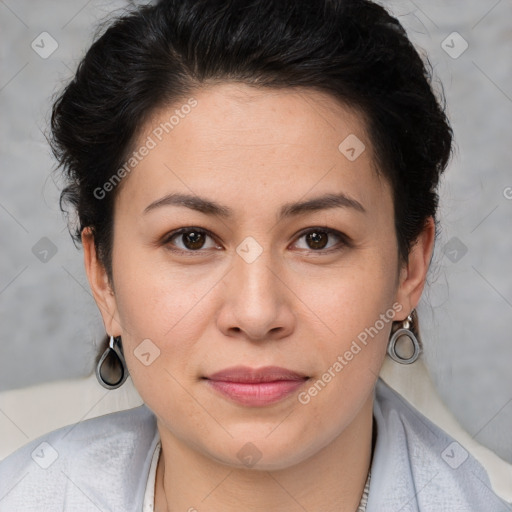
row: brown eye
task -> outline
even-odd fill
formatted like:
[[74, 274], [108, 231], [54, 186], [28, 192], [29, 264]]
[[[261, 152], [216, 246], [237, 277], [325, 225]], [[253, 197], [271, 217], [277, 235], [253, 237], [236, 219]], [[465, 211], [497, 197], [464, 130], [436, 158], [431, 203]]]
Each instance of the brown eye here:
[[[313, 228], [306, 231], [299, 237], [299, 240], [304, 239], [305, 244], [300, 248], [312, 252], [328, 252], [332, 250], [341, 250], [350, 245], [350, 239], [342, 233], [328, 228]], [[337, 241], [339, 243], [332, 243], [332, 240]]]
[[179, 252], [197, 252], [203, 249], [216, 248], [215, 243], [211, 243], [210, 247], [205, 247], [205, 243], [208, 238], [212, 238], [207, 232], [201, 229], [191, 227], [189, 228], [182, 228], [171, 233], [165, 242], [166, 245], [170, 245], [172, 250]]
[[205, 234], [197, 231], [191, 231], [181, 235], [183, 243], [187, 248], [192, 250], [201, 249], [204, 243]]
[[[221, 249], [216, 243], [213, 235], [204, 229], [192, 227], [186, 227], [174, 231], [167, 236], [163, 243], [172, 251], [180, 253], [200, 253], [208, 249]], [[305, 231], [298, 239], [304, 239], [305, 245], [301, 249], [311, 252], [329, 252], [332, 250], [340, 250], [351, 245], [348, 237], [342, 233], [328, 228], [315, 228]], [[209, 246], [206, 244], [209, 238], [211, 241]]]
[[305, 235], [306, 242], [310, 248], [315, 249], [324, 249], [328, 242], [328, 233], [321, 231], [313, 231]]

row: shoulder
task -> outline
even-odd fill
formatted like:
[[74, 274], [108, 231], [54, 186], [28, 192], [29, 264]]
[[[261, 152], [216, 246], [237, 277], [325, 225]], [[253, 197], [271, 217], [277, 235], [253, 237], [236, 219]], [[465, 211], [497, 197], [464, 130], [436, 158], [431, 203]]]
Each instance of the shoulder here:
[[374, 412], [377, 428], [377, 438], [372, 465], [372, 480], [368, 505], [368, 512], [375, 510], [380, 512], [396, 510], [420, 512], [446, 510], [453, 512], [474, 512], [484, 510], [488, 512], [497, 512], [510, 509], [506, 502], [494, 493], [485, 469], [468, 451], [444, 431], [423, 415], [383, 381], [379, 378], [376, 388]]
[[0, 512], [30, 511], [43, 510], [50, 512], [65, 510], [121, 510], [128, 511], [141, 509], [146, 481], [140, 476], [149, 472], [151, 455], [158, 439], [155, 414], [144, 404], [135, 408], [107, 414], [58, 429], [29, 442], [0, 462]]

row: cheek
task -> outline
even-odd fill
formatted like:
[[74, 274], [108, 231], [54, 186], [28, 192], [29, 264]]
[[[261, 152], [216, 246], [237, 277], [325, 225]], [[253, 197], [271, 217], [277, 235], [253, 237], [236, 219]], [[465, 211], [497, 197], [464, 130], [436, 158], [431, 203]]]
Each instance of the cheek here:
[[[304, 427], [303, 438], [308, 440], [309, 448], [313, 453], [323, 447], [347, 428], [367, 403], [385, 357], [387, 341], [393, 320], [397, 312], [393, 307], [393, 288], [383, 276], [377, 281], [377, 275], [372, 275], [373, 283], [371, 293], [355, 279], [348, 279], [329, 289], [329, 299], [317, 303], [322, 313], [322, 317], [329, 326], [328, 335], [315, 337], [312, 345], [308, 347], [312, 361], [316, 361], [317, 372], [297, 398], [299, 403], [296, 417]], [[286, 438], [279, 441], [285, 443]]]
[[192, 354], [197, 351], [197, 340], [202, 339], [207, 320], [212, 315], [205, 310], [209, 302], [200, 298], [206, 296], [209, 288], [205, 282], [197, 281], [193, 282], [178, 275], [166, 275], [165, 269], [142, 265], [141, 259], [134, 258], [130, 261], [123, 261], [119, 268], [127, 269], [123, 277], [119, 277], [116, 292], [119, 316], [123, 331], [123, 344], [127, 366], [134, 384], [145, 403], [155, 412], [165, 411], [172, 416], [179, 414], [185, 424], [202, 424], [196, 417], [199, 413], [192, 407], [180, 407], [180, 404], [190, 404], [190, 397], [185, 390], [196, 377]]
[[152, 338], [161, 342], [168, 338], [172, 338], [173, 332], [189, 328], [193, 329], [195, 324], [188, 320], [189, 315], [197, 316], [196, 308], [214, 284], [213, 278], [203, 279], [191, 270], [170, 265], [164, 258], [155, 258], [150, 251], [135, 248], [131, 251], [114, 255], [114, 277], [117, 308], [121, 325], [130, 337]]
[[357, 262], [339, 270], [337, 279], [326, 280], [323, 284], [323, 290], [317, 288], [314, 293], [309, 295], [323, 325], [323, 335], [314, 337], [313, 342], [310, 348], [321, 363], [319, 373], [315, 376], [318, 382], [306, 391], [302, 401], [307, 402], [313, 407], [333, 407], [334, 416], [339, 412], [341, 422], [342, 410], [337, 406], [341, 402], [353, 402], [352, 410], [358, 409], [356, 402], [364, 399], [370, 391], [382, 365], [392, 324], [402, 307], [396, 300], [396, 276], [394, 271], [390, 271], [393, 267], [392, 251], [388, 254], [369, 251], [366, 256], [358, 258]]
[[[380, 255], [375, 251], [367, 251], [367, 253], [357, 255], [350, 264], [343, 267], [332, 273], [330, 277], [322, 281], [322, 286], [310, 291], [307, 296], [312, 302], [320, 318], [328, 328], [330, 344], [340, 348], [339, 344], [346, 345], [347, 341], [355, 339], [378, 321], [382, 314], [388, 313], [388, 317], [396, 315], [392, 307], [396, 298], [396, 276], [394, 271], [392, 254], [388, 259], [383, 251]], [[379, 322], [377, 326], [379, 331], [383, 331], [384, 336], [390, 331], [391, 323], [388, 318], [383, 325]], [[337, 339], [339, 343], [331, 343]]]

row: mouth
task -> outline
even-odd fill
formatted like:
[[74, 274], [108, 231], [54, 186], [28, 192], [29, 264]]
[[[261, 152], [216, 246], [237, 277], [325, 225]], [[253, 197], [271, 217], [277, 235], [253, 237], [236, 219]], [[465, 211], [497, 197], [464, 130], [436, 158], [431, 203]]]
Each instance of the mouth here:
[[289, 396], [304, 384], [310, 378], [305, 375], [285, 368], [270, 366], [256, 369], [242, 366], [238, 366], [225, 369], [203, 378], [212, 389], [232, 401], [245, 406], [255, 407], [268, 405], [280, 401]]

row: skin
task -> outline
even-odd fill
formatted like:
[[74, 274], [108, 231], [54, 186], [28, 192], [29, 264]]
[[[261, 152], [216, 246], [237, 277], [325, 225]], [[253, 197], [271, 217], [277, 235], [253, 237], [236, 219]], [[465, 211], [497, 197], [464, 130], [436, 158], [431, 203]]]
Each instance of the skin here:
[[[391, 321], [307, 404], [298, 402], [298, 393], [311, 387], [363, 331], [394, 305], [400, 309], [392, 320], [404, 320], [420, 300], [433, 247], [435, 229], [431, 218], [410, 253], [406, 264], [399, 266], [391, 189], [386, 179], [379, 176], [361, 115], [327, 95], [314, 90], [262, 89], [224, 82], [194, 92], [198, 105], [151, 151], [124, 180], [115, 200], [112, 283], [98, 259], [90, 230], [83, 231], [85, 268], [108, 334], [122, 336], [124, 351], [131, 378], [144, 401], [155, 414], [162, 444], [155, 489], [155, 510], [228, 512], [232, 510], [263, 511], [355, 511], [359, 502], [371, 460], [373, 390], [384, 358], [391, 327]], [[211, 389], [202, 377], [238, 363], [254, 367], [278, 365], [310, 376], [308, 383], [282, 401], [262, 407], [246, 407], [233, 402]], [[363, 205], [365, 213], [351, 207], [329, 208], [277, 220], [279, 209], [286, 203], [311, 199], [327, 193], [343, 193]], [[220, 218], [177, 205], [159, 206], [144, 214], [145, 207], [172, 192], [204, 196], [233, 210], [233, 218]], [[164, 236], [181, 227], [196, 227], [210, 231], [214, 237], [206, 236], [199, 252], [183, 235], [166, 241]], [[353, 163], [338, 150], [339, 143], [354, 133], [367, 148]], [[159, 110], [139, 134], [137, 148], [180, 104]], [[336, 234], [320, 236], [325, 248], [308, 241], [304, 229], [326, 227], [347, 235], [351, 242], [344, 245]], [[246, 237], [254, 238], [263, 252], [250, 264], [235, 251]], [[147, 338], [161, 351], [149, 366], [143, 365], [133, 352]], [[262, 457], [249, 468], [236, 455], [250, 441]]]

